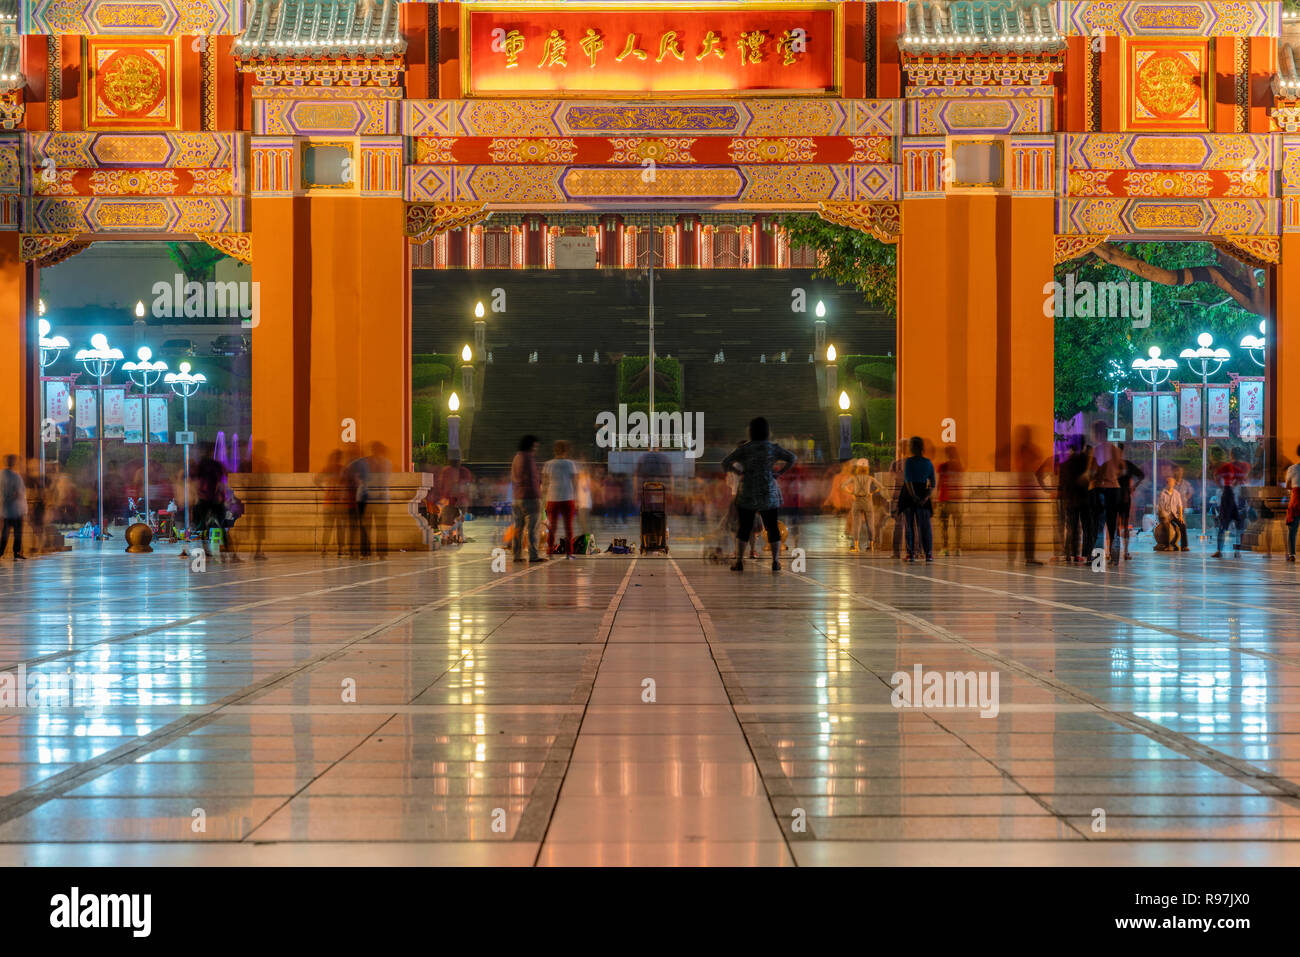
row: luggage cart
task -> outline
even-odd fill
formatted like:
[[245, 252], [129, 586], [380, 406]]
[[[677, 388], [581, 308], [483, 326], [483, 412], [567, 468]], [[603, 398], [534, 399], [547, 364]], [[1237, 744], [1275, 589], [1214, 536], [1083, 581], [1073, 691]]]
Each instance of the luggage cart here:
[[642, 485], [640, 506], [641, 516], [641, 545], [640, 550], [642, 554], [658, 551], [668, 554], [668, 532], [666, 524], [666, 491], [663, 483], [647, 482]]

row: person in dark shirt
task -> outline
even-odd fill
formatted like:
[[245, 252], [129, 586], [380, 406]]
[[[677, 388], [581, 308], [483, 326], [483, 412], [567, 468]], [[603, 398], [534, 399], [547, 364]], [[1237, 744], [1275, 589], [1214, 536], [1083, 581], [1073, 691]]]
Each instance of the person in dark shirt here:
[[543, 562], [548, 559], [538, 554], [538, 532], [541, 514], [541, 480], [535, 454], [540, 442], [534, 435], [525, 435], [521, 440], [511, 466], [511, 479], [513, 487], [513, 557], [516, 562], [522, 561], [522, 551], [525, 528], [528, 540], [529, 562]]
[[1118, 533], [1123, 549], [1122, 559], [1126, 561], [1130, 559], [1129, 550], [1129, 539], [1132, 527], [1131, 519], [1132, 507], [1132, 491], [1145, 477], [1145, 472], [1126, 457], [1124, 444], [1118, 444], [1117, 448], [1121, 461], [1120, 465], [1118, 510], [1117, 519]]
[[1219, 466], [1213, 473], [1214, 480], [1221, 488], [1218, 518], [1218, 529], [1216, 550], [1211, 557], [1221, 557], [1226, 534], [1233, 525], [1237, 526], [1238, 536], [1245, 529], [1246, 521], [1245, 511], [1238, 500], [1235, 488], [1245, 484], [1250, 474], [1250, 466], [1240, 459], [1238, 449], [1234, 446], [1230, 451], [1230, 461]]
[[1076, 441], [1073, 450], [1060, 467], [1058, 477], [1058, 495], [1061, 506], [1064, 534], [1065, 559], [1067, 563], [1087, 561], [1084, 542], [1081, 533], [1089, 524], [1086, 512], [1088, 493], [1088, 471], [1089, 452]]
[[909, 441], [910, 455], [903, 461], [902, 474], [902, 486], [899, 500], [901, 512], [904, 518], [907, 553], [906, 562], [916, 561], [917, 556], [917, 537], [927, 562], [933, 562], [931, 515], [933, 506], [932, 498], [937, 482], [936, 473], [932, 461], [924, 456], [924, 441], [918, 436], [913, 436]]
[[[724, 458], [721, 464], [724, 471], [737, 471], [741, 473], [739, 490], [735, 499], [738, 517], [736, 558], [731, 570], [743, 571], [744, 547], [750, 536], [756, 514], [761, 515], [772, 555], [772, 571], [779, 571], [780, 529], [776, 515], [782, 503], [781, 492], [776, 477], [796, 462], [794, 454], [769, 440], [770, 431], [766, 418], [758, 417], [749, 422], [749, 441], [741, 444]], [[778, 462], [785, 463], [780, 470], [775, 469]]]

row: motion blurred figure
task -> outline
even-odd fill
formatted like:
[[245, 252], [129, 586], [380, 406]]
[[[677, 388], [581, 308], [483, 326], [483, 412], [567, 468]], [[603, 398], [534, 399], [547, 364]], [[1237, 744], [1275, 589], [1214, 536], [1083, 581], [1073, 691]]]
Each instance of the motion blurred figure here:
[[553, 444], [553, 457], [543, 466], [542, 485], [546, 500], [546, 512], [548, 524], [547, 555], [555, 552], [555, 539], [561, 517], [564, 522], [567, 559], [573, 559], [573, 527], [576, 498], [576, 467], [574, 462], [568, 458], [569, 448], [567, 441], [559, 440]]
[[1211, 557], [1221, 557], [1226, 534], [1232, 526], [1236, 525], [1238, 537], [1244, 529], [1246, 522], [1246, 513], [1237, 500], [1235, 488], [1244, 485], [1249, 477], [1250, 466], [1240, 459], [1238, 450], [1235, 446], [1230, 449], [1230, 460], [1215, 469], [1214, 480], [1221, 490], [1218, 518], [1218, 529], [1216, 550]]
[[1039, 492], [1047, 488], [1043, 479], [1044, 473], [1050, 465], [1033, 439], [1033, 428], [1028, 425], [1016, 426], [1013, 454], [1013, 466], [1018, 475], [1018, 488], [1022, 518], [1024, 560], [1027, 565], [1034, 566], [1043, 564], [1036, 557], [1036, 514]]
[[862, 457], [854, 463], [853, 472], [840, 486], [850, 499], [850, 512], [852, 528], [850, 551], [857, 552], [861, 550], [861, 528], [866, 525], [869, 544], [873, 551], [876, 543], [877, 527], [874, 497], [882, 488], [878, 480], [871, 475], [869, 461]]
[[18, 456], [10, 454], [5, 457], [5, 469], [0, 472], [0, 517], [3, 521], [3, 528], [0, 532], [0, 558], [8, 545], [11, 531], [13, 535], [13, 556], [15, 560], [26, 560], [23, 551], [23, 519], [27, 512], [26, 486], [21, 475], [17, 470]]
[[315, 483], [322, 491], [324, 529], [322, 533], [321, 550], [323, 554], [328, 552], [331, 536], [335, 539], [336, 557], [342, 557], [349, 547], [346, 541], [349, 526], [348, 517], [349, 510], [348, 489], [343, 473], [343, 450], [335, 449], [330, 453], [324, 466], [315, 477]]
[[522, 437], [511, 465], [513, 529], [513, 557], [516, 562], [522, 561], [522, 549], [526, 525], [530, 562], [539, 562], [548, 560], [538, 554], [537, 535], [541, 514], [541, 482], [535, 455], [539, 442], [535, 436], [530, 434]]
[[[961, 474], [964, 470], [957, 447], [950, 444], [945, 446], [945, 461], [937, 466], [938, 487], [935, 495], [936, 503], [935, 517], [939, 525], [944, 555], [962, 555]], [[949, 527], [950, 522], [953, 528], [953, 543], [950, 550]]]

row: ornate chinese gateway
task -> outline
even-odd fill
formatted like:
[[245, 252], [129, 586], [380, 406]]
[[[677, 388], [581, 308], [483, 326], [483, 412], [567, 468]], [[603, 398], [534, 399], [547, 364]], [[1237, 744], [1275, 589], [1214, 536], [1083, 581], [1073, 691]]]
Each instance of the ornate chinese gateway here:
[[669, 264], [710, 266], [710, 216], [763, 218], [780, 211], [810, 211], [898, 246], [899, 433], [935, 433], [945, 418], [959, 422], [970, 460], [991, 471], [1010, 471], [1013, 429], [1024, 424], [1051, 435], [1053, 330], [1041, 307], [1054, 265], [1121, 238], [1207, 239], [1271, 274], [1276, 323], [1270, 334], [1270, 431], [1288, 448], [1300, 442], [1300, 335], [1289, 337], [1292, 299], [1300, 303], [1300, 18], [1279, 2], [1172, 0], [820, 2], [401, 3], [391, 0], [0, 0], [0, 323], [7, 346], [0, 350], [0, 452], [36, 450], [35, 294], [37, 271], [94, 243], [129, 238], [199, 239], [252, 263], [264, 317], [253, 332], [254, 433], [266, 445], [259, 469], [305, 474], [337, 443], [340, 419], [353, 417], [409, 464], [411, 268], [482, 264], [485, 221], [531, 222], [544, 238], [510, 247], [515, 265], [547, 265], [549, 216], [589, 214], [603, 266], [635, 263], [635, 230], [619, 214], [658, 207], [702, 216], [703, 238]]

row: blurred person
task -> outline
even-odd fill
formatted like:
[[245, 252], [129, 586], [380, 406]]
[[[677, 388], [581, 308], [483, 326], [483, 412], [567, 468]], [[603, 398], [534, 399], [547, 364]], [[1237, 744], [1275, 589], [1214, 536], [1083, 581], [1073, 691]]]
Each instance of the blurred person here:
[[336, 557], [341, 557], [350, 549], [347, 540], [350, 528], [348, 486], [343, 474], [343, 452], [339, 448], [331, 451], [324, 466], [315, 476], [315, 485], [322, 489], [323, 517], [324, 524], [321, 543], [322, 554], [328, 552], [331, 536], [335, 541]]
[[1087, 546], [1090, 555], [1104, 529], [1107, 539], [1102, 546], [1108, 550], [1110, 563], [1117, 564], [1120, 560], [1120, 550], [1118, 538], [1118, 521], [1120, 502], [1120, 477], [1122, 460], [1114, 444], [1106, 440], [1107, 428], [1104, 422], [1098, 421], [1093, 424], [1093, 465], [1090, 482], [1090, 490], [1092, 498], [1092, 525]]
[[15, 561], [27, 559], [23, 552], [23, 521], [28, 509], [25, 483], [17, 469], [18, 459], [17, 455], [10, 454], [5, 457], [5, 468], [0, 473], [0, 518], [4, 522], [0, 534], [0, 558], [5, 553], [12, 531], [13, 539], [12, 555]]
[[575, 502], [578, 534], [583, 537], [591, 533], [591, 515], [593, 507], [593, 485], [589, 467], [585, 455], [580, 453], [575, 463], [576, 473]]
[[555, 553], [555, 538], [559, 525], [559, 518], [563, 519], [565, 531], [566, 559], [573, 559], [573, 528], [576, 500], [577, 469], [574, 462], [568, 458], [569, 446], [565, 440], [557, 440], [553, 447], [553, 456], [544, 466], [542, 472], [542, 488], [546, 503], [546, 512], [548, 525], [547, 554]]
[[922, 437], [914, 436], [909, 440], [910, 456], [904, 461], [901, 473], [902, 481], [899, 493], [899, 508], [905, 524], [905, 537], [907, 549], [906, 562], [916, 561], [919, 549], [924, 552], [926, 562], [933, 562], [931, 515], [933, 507], [933, 494], [937, 484], [937, 475], [932, 461], [924, 455], [925, 445]]
[[1239, 451], [1235, 446], [1230, 449], [1229, 461], [1216, 468], [1213, 474], [1215, 483], [1220, 487], [1218, 519], [1218, 529], [1216, 550], [1211, 557], [1221, 557], [1226, 534], [1232, 526], [1236, 525], [1238, 537], [1245, 528], [1246, 522], [1246, 513], [1238, 501], [1236, 489], [1245, 484], [1249, 478], [1250, 468], [1248, 464], [1241, 460]]
[[1297, 532], [1300, 528], [1300, 445], [1297, 449], [1297, 462], [1288, 466], [1285, 473], [1284, 482], [1288, 497], [1285, 521], [1288, 528], [1287, 541], [1286, 560], [1290, 562], [1296, 562], [1296, 548]]
[[1166, 477], [1166, 488], [1161, 491], [1156, 504], [1157, 515], [1159, 522], [1168, 522], [1172, 529], [1169, 544], [1165, 550], [1188, 551], [1187, 536], [1187, 528], [1185, 522], [1185, 503], [1178, 489], [1175, 475], [1171, 473]]
[[903, 472], [908, 450], [908, 443], [901, 440], [898, 444], [898, 455], [890, 464], [891, 493], [890, 514], [894, 516], [895, 522], [893, 532], [891, 557], [897, 559], [902, 557], [902, 547], [907, 517], [902, 512], [900, 505], [900, 498], [903, 488]]
[[855, 461], [853, 471], [849, 478], [843, 482], [842, 487], [849, 497], [851, 502], [850, 510], [852, 522], [852, 540], [849, 551], [861, 552], [861, 530], [864, 524], [867, 528], [869, 545], [874, 551], [877, 535], [874, 496], [881, 490], [881, 484], [870, 473], [870, 465], [868, 459], [860, 458]]
[[1133, 490], [1145, 477], [1145, 472], [1125, 456], [1125, 445], [1121, 443], [1116, 446], [1120, 462], [1118, 507], [1117, 512], [1117, 528], [1120, 538], [1123, 560], [1130, 560], [1129, 547], [1129, 539], [1132, 528], [1131, 520], [1133, 499]]
[[[846, 459], [838, 468], [838, 473], [831, 476], [826, 496], [823, 502], [823, 508], [833, 510], [837, 515], [842, 514], [844, 518], [841, 528], [841, 536], [846, 539], [851, 539], [853, 535], [851, 507], [853, 497], [845, 490], [845, 483], [852, 478], [854, 469], [854, 459]], [[829, 473], [836, 467], [827, 465], [827, 472]]]
[[1090, 520], [1087, 512], [1088, 490], [1088, 469], [1090, 458], [1090, 448], [1077, 438], [1071, 442], [1072, 450], [1058, 470], [1058, 498], [1064, 530], [1064, 551], [1066, 563], [1084, 562], [1088, 560], [1086, 534]]
[[30, 520], [36, 543], [36, 551], [41, 553], [49, 549], [47, 530], [47, 502], [49, 495], [49, 478], [41, 476], [39, 462], [34, 459], [28, 461], [26, 485], [31, 492], [29, 499]]
[[[769, 440], [770, 431], [767, 419], [758, 416], [748, 424], [749, 441], [743, 443], [726, 456], [720, 466], [727, 472], [740, 471], [740, 484], [736, 499], [738, 521], [736, 555], [732, 571], [743, 571], [744, 549], [750, 537], [756, 515], [761, 515], [771, 551], [773, 571], [780, 571], [780, 529], [776, 514], [782, 503], [781, 492], [776, 478], [795, 463], [796, 455]], [[783, 463], [783, 467], [777, 468], [777, 463]]]
[[[945, 461], [937, 466], [936, 509], [935, 513], [942, 539], [943, 552], [945, 556], [951, 554], [962, 555], [961, 474], [964, 470], [956, 445], [945, 445]], [[950, 550], [949, 529], [950, 522], [953, 528], [954, 544]]]
[[522, 561], [522, 550], [525, 533], [528, 540], [529, 562], [545, 562], [546, 558], [538, 554], [537, 541], [538, 526], [541, 516], [541, 481], [535, 455], [540, 441], [530, 434], [522, 437], [511, 465], [513, 532], [512, 544], [514, 562]]
[[369, 500], [369, 465], [366, 457], [361, 455], [359, 446], [353, 443], [348, 446], [345, 458], [349, 459], [343, 473], [345, 480], [344, 486], [348, 501], [351, 530], [349, 535], [351, 555], [368, 559], [371, 549], [366, 511]]
[[387, 448], [382, 442], [372, 441], [370, 445], [370, 453], [366, 460], [367, 472], [366, 492], [368, 513], [367, 518], [368, 529], [373, 528], [374, 532], [372, 550], [377, 558], [386, 560], [388, 551], [387, 532], [387, 506], [392, 466], [387, 454]]
[[1025, 565], [1036, 566], [1043, 564], [1036, 558], [1036, 523], [1039, 492], [1049, 489], [1044, 480], [1045, 473], [1050, 469], [1051, 463], [1034, 441], [1033, 430], [1029, 425], [1016, 426], [1013, 450], [1013, 467], [1018, 476], [1017, 486], [1020, 502], [1023, 536], [1022, 540]]
[[195, 527], [200, 530], [203, 540], [203, 549], [207, 551], [211, 528], [221, 529], [222, 546], [218, 550], [222, 562], [243, 562], [236, 552], [236, 547], [230, 532], [229, 493], [227, 484], [228, 470], [214, 455], [215, 445], [207, 444], [195, 469], [196, 499], [194, 510]]

